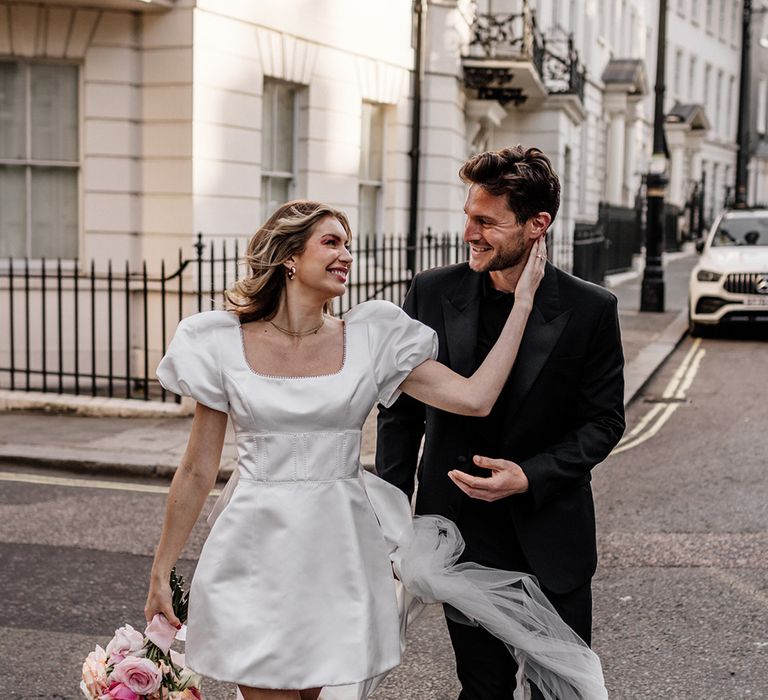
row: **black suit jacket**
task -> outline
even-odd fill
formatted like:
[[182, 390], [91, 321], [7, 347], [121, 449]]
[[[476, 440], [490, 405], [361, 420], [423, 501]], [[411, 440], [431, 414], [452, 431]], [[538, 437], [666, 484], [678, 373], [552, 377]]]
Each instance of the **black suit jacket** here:
[[[589, 581], [596, 568], [595, 522], [589, 470], [605, 459], [624, 432], [623, 357], [615, 296], [604, 289], [566, 274], [549, 264], [534, 299], [534, 304], [504, 396], [502, 423], [492, 458], [505, 458], [519, 464], [529, 480], [529, 492], [506, 498], [512, 528], [534, 573], [547, 589], [564, 594]], [[467, 497], [448, 479], [447, 472], [455, 468], [473, 472], [471, 419], [428, 407], [404, 395], [390, 409], [379, 409], [376, 467], [380, 476], [412, 495], [420, 444], [424, 436], [424, 451], [418, 466], [417, 513], [440, 514], [457, 521]], [[425, 271], [415, 278], [404, 303], [405, 312], [436, 330], [439, 340], [438, 360], [467, 377], [474, 371], [483, 275], [473, 272], [466, 263]]]

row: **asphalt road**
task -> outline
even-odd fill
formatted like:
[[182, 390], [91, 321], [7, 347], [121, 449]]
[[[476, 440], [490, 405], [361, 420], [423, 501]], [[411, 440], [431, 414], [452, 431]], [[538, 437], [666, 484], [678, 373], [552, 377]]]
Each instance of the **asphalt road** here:
[[736, 700], [768, 697], [768, 425], [765, 398], [768, 381], [768, 345], [763, 334], [734, 333], [716, 338], [686, 339], [630, 409], [624, 445], [596, 470], [594, 480], [601, 561], [595, 581], [595, 647], [602, 659], [611, 698], [633, 700], [668, 698]]
[[[684, 341], [628, 412], [628, 435], [619, 449], [594, 472], [601, 562], [595, 581], [595, 648], [602, 658], [610, 697], [623, 700], [768, 698], [768, 428], [765, 405], [768, 347], [764, 340], [748, 336]], [[3, 473], [42, 475], [48, 483], [0, 480], [0, 699], [80, 698], [77, 688], [81, 661], [96, 643], [106, 644], [115, 626], [125, 621], [141, 628], [145, 584], [162, 517], [165, 494], [132, 490], [146, 486], [157, 489], [159, 482], [119, 479], [96, 488], [95, 478], [3, 467]], [[455, 700], [457, 693], [449, 647], [439, 609], [433, 606], [414, 626], [405, 662], [376, 694], [376, 700]], [[205, 535], [205, 526], [197, 525], [179, 568], [190, 574]], [[208, 700], [233, 700], [232, 689], [207, 681], [205, 689]]]

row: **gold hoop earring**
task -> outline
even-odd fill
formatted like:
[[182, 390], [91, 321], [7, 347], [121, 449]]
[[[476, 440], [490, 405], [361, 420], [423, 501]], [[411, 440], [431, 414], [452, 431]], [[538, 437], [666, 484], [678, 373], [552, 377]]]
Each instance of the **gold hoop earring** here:
[[289, 280], [293, 280], [295, 276], [296, 272], [296, 270], [295, 266], [291, 266], [288, 270], [287, 272], [287, 276]]

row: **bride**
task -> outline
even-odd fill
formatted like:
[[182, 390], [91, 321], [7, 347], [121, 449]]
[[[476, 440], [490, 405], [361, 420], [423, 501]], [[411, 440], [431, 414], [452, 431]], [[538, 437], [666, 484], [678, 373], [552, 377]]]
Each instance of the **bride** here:
[[191, 587], [186, 648], [188, 666], [201, 674], [237, 684], [245, 700], [311, 700], [344, 697], [365, 698], [383, 675], [400, 663], [405, 621], [414, 614], [414, 603], [444, 601], [460, 612], [468, 624], [482, 624], [504, 641], [548, 697], [604, 697], [599, 660], [557, 616], [531, 577], [465, 564], [454, 566], [463, 544], [452, 522], [434, 517], [411, 519], [408, 502], [398, 490], [363, 470], [359, 462], [361, 427], [376, 401], [389, 405], [403, 392], [448, 412], [481, 416], [489, 413], [512, 367], [547, 259], [542, 238], [535, 242], [515, 294], [515, 303], [498, 341], [478, 370], [467, 379], [435, 361], [436, 334], [388, 301], [363, 302], [339, 319], [329, 315], [330, 301], [343, 294], [352, 261], [350, 227], [344, 213], [317, 202], [298, 200], [282, 205], [254, 235], [245, 254], [250, 273], [229, 291], [229, 310], [200, 313], [182, 320], [156, 374], [165, 388], [198, 401], [187, 448], [171, 485], [161, 537], [154, 559], [145, 611], [147, 621], [159, 612], [177, 627], [167, 580], [216, 479], [228, 417], [236, 433], [239, 466], [215, 509], [213, 525], [200, 557]]

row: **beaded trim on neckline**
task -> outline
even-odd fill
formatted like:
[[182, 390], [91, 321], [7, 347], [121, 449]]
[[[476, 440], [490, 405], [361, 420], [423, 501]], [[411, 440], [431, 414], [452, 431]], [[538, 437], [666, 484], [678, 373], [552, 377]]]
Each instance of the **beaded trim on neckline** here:
[[342, 320], [343, 342], [343, 352], [341, 365], [337, 371], [329, 373], [312, 375], [278, 375], [268, 374], [258, 371], [251, 366], [248, 360], [245, 347], [245, 341], [242, 323], [238, 322], [240, 337], [240, 344], [243, 362], [253, 375], [268, 379], [289, 380], [313, 379], [337, 376], [343, 372], [346, 366], [347, 354], [347, 326], [346, 322]]

